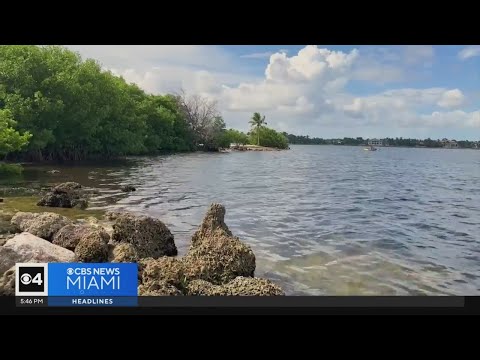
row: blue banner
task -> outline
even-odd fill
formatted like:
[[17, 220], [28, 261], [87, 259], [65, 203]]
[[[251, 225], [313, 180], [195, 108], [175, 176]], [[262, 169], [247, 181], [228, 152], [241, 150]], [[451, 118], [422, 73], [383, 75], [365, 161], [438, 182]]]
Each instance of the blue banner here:
[[138, 265], [135, 263], [48, 263], [48, 296], [53, 297], [57, 296], [62, 297], [137, 297], [138, 275]]

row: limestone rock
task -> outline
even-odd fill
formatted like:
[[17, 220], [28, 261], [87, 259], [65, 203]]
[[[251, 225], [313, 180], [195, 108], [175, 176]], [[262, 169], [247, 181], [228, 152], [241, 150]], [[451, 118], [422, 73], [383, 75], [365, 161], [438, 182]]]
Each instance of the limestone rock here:
[[58, 245], [70, 250], [74, 251], [79, 242], [82, 237], [95, 230], [93, 227], [86, 225], [81, 225], [69, 224], [60, 229], [53, 237], [52, 242], [53, 244]]
[[141, 296], [181, 296], [183, 295], [181, 291], [165, 281], [159, 280], [160, 281], [150, 282], [146, 284], [140, 284], [138, 287], [138, 295]]
[[95, 230], [88, 233], [81, 238], [75, 249], [75, 256], [79, 262], [92, 263], [99, 263], [108, 261], [108, 244], [109, 238], [108, 234], [104, 231], [100, 230]]
[[145, 216], [136, 216], [125, 212], [117, 217], [113, 226], [112, 242], [116, 244], [124, 242], [132, 244], [136, 249], [140, 258], [144, 258], [148, 257], [157, 258], [165, 255], [170, 256], [177, 255], [177, 249], [174, 241], [174, 237], [164, 223], [157, 219]]
[[46, 263], [51, 262], [75, 262], [75, 254], [71, 251], [59, 246], [53, 244], [48, 241], [26, 232], [23, 232], [8, 240], [4, 245], [0, 247], [0, 275], [18, 262], [42, 262]]
[[136, 249], [132, 244], [128, 243], [122, 243], [115, 245], [113, 249], [112, 254], [113, 259], [110, 261], [119, 263], [124, 262], [137, 262], [139, 259], [138, 254]]
[[15, 296], [15, 266], [12, 267], [2, 274], [0, 272], [0, 296]]
[[51, 241], [53, 236], [63, 227], [72, 223], [72, 221], [65, 217], [51, 212], [37, 213], [18, 212], [18, 213], [14, 215], [11, 221], [20, 231], [27, 232], [47, 240]]

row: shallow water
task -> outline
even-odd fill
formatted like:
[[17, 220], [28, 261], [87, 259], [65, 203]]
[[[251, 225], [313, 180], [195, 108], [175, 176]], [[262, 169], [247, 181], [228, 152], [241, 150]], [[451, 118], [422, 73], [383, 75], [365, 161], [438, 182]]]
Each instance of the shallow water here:
[[[199, 153], [130, 159], [124, 162], [102, 165], [27, 167], [22, 178], [10, 182], [12, 186], [37, 186], [69, 180], [100, 189], [100, 195], [92, 199], [90, 209], [125, 208], [162, 219], [173, 232], [181, 256], [187, 250], [190, 238], [211, 202], [222, 202], [227, 208], [226, 221], [233, 233], [252, 246], [257, 258], [257, 275], [269, 277], [283, 286], [289, 294], [359, 295], [480, 294], [480, 151], [434, 149], [383, 148], [375, 152], [362, 151], [362, 147], [327, 146], [292, 146], [292, 150], [279, 152], [239, 152], [224, 154]], [[136, 192], [126, 194], [118, 190], [123, 183], [137, 186]], [[55, 168], [61, 170], [61, 174], [48, 174], [44, 171]]]

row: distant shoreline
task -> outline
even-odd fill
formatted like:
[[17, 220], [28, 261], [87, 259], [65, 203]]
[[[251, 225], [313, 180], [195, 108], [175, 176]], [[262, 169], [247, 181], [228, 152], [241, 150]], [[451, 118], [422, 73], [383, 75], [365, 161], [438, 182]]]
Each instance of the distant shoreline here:
[[233, 151], [237, 152], [250, 151], [280, 151], [287, 150], [290, 148], [284, 149], [282, 149], [274, 147], [269, 147], [254, 145], [239, 145], [227, 149], [221, 152], [228, 152]]
[[[480, 148], [465, 148], [459, 147], [455, 148], [439, 147], [414, 146], [413, 146], [374, 146], [379, 149], [382, 148], [402, 148], [423, 149], [434, 149], [455, 150], [476, 150], [476, 151], [480, 150]], [[346, 146], [353, 147], [361, 147], [370, 146], [366, 144], [361, 145], [343, 144], [288, 144], [291, 146], [329, 146], [348, 147]]]

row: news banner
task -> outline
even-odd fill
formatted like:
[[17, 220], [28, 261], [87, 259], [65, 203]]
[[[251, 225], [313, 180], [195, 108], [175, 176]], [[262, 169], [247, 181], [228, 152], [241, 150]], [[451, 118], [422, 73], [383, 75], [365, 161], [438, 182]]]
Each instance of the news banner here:
[[103, 263], [99, 264], [89, 263], [17, 263], [15, 284], [16, 302], [17, 306], [64, 306], [68, 307], [77, 306], [138, 306], [137, 290], [138, 282], [138, 267], [136, 263]]
[[16, 263], [15, 298], [16, 307], [161, 307], [178, 308], [191, 307], [218, 308], [247, 307], [266, 308], [270, 307], [283, 308], [337, 308], [362, 307], [366, 308], [377, 307], [390, 308], [394, 307], [405, 308], [464, 308], [466, 304], [465, 297], [455, 296], [321, 296], [165, 296], [138, 296], [138, 265], [134, 263]]

